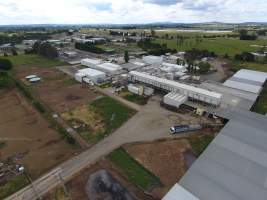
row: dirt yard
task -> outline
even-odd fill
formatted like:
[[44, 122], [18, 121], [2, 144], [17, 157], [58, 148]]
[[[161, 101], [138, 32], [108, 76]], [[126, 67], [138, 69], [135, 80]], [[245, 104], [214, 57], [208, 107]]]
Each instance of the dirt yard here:
[[82, 85], [78, 84], [74, 84], [70, 86], [64, 87], [59, 87], [58, 88], [56, 84], [53, 84], [49, 85], [41, 85], [36, 89], [37, 93], [43, 101], [47, 104], [54, 110], [59, 113], [68, 112], [77, 107], [77, 106], [81, 106], [88, 103], [92, 101], [97, 97], [101, 95], [100, 94], [94, 90], [87, 87], [83, 87]]
[[123, 147], [128, 151], [128, 153], [136, 159], [140, 163], [154, 174], [159, 177], [161, 181], [164, 186], [163, 187], [159, 187], [153, 188], [151, 192], [155, 198], [161, 199], [175, 183], [179, 181], [179, 180], [185, 173], [187, 169], [184, 157], [184, 154], [189, 151], [191, 151], [191, 147], [189, 143], [186, 139], [179, 139], [177, 140], [172, 140], [155, 142], [151, 143], [137, 144], [128, 144]]
[[4, 147], [1, 148], [0, 155], [2, 159], [9, 157], [15, 158], [17, 162], [25, 165], [32, 178], [34, 179], [80, 151], [79, 149], [66, 143], [66, 141], [62, 139], [59, 134], [50, 128], [48, 123], [16, 90], [8, 91], [1, 90], [0, 93], [0, 108], [1, 112], [0, 117], [0, 138], [6, 143]]
[[[147, 200], [155, 200], [155, 199], [149, 196], [144, 194], [142, 191], [131, 184], [120, 175], [117, 171], [113, 169], [109, 161], [104, 159], [98, 162], [98, 163], [87, 168], [80, 172], [76, 177], [71, 180], [66, 184], [66, 188], [70, 197], [71, 200], [94, 200], [96, 199], [91, 199], [87, 197], [85, 189], [85, 187], [90, 175], [102, 169], [104, 169], [108, 171], [119, 183], [131, 193], [135, 195], [138, 199]], [[57, 190], [54, 190], [49, 193], [44, 199], [45, 200], [56, 200], [56, 198], [55, 198]]]
[[[78, 83], [73, 79], [67, 75], [60, 71], [55, 68], [39, 68], [33, 67], [29, 68], [21, 67], [16, 70], [16, 77], [18, 78], [30, 87], [31, 91], [37, 96], [46, 104], [50, 107], [55, 111], [59, 113], [67, 112], [73, 109], [78, 106], [81, 106], [93, 100], [100, 95], [98, 92], [91, 88], [85, 87]], [[25, 77], [32, 74], [37, 75], [42, 79], [40, 83], [31, 84], [25, 80]]]

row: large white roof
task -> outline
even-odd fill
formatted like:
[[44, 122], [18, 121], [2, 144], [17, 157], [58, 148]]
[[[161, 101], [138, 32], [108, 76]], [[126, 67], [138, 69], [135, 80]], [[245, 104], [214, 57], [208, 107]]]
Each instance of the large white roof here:
[[162, 63], [163, 66], [176, 68], [181, 69], [185, 68], [185, 66], [181, 65], [174, 64], [163, 62], [165, 63]]
[[96, 66], [98, 66], [98, 67], [108, 71], [117, 71], [122, 69], [122, 67], [118, 65], [111, 63], [103, 63]]
[[234, 76], [235, 77], [249, 80], [257, 82], [264, 83], [266, 81], [267, 77], [267, 73], [263, 72], [256, 71], [252, 70], [242, 69], [238, 71]]
[[83, 63], [81, 64], [85, 63], [97, 65], [101, 63], [103, 61], [99, 59], [91, 59], [87, 58], [80, 61]]
[[78, 71], [78, 74], [82, 74], [90, 76], [101, 76], [105, 75], [105, 73], [94, 69], [88, 68], [84, 68], [86, 69], [82, 69]]
[[237, 81], [227, 80], [223, 85], [228, 87], [238, 89], [244, 91], [245, 91], [253, 93], [258, 94], [261, 92], [261, 88], [263, 87], [259, 86], [258, 86], [250, 84], [239, 82]]
[[200, 88], [190, 85], [183, 84], [178, 82], [161, 78], [160, 78], [153, 76], [140, 72], [135, 71], [131, 71], [130, 74], [130, 75], [134, 75], [159, 82], [174, 86], [175, 87], [179, 88], [183, 88], [185, 90], [196, 92], [196, 93], [205, 95], [219, 99], [220, 99], [222, 98], [222, 94], [215, 92]]

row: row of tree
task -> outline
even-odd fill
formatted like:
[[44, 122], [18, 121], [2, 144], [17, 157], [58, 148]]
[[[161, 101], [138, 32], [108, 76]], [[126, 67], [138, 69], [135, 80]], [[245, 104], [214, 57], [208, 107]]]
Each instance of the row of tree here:
[[104, 53], [105, 51], [103, 49], [96, 46], [90, 43], [75, 43], [75, 48], [81, 50], [90, 52], [98, 54]]
[[50, 44], [46, 42], [45, 43], [38, 41], [39, 42], [35, 42], [35, 44], [33, 46], [32, 50], [26, 51], [25, 50], [26, 55], [28, 53], [32, 53], [44, 56], [45, 57], [47, 57], [53, 59], [58, 57], [58, 52], [56, 48]]
[[138, 47], [139, 47], [148, 52], [148, 54], [154, 55], [157, 56], [163, 55], [167, 53], [177, 53], [177, 51], [176, 49], [172, 49], [168, 48], [166, 44], [160, 44], [154, 43], [150, 40], [152, 39], [144, 39], [142, 40], [141, 40], [137, 43]]

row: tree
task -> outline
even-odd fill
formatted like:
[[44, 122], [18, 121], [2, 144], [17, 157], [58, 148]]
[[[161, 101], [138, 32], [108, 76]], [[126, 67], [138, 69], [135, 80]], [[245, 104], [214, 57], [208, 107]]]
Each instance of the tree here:
[[4, 71], [11, 70], [13, 66], [10, 60], [6, 59], [0, 59], [0, 70], [6, 70]]
[[127, 50], [124, 52], [124, 59], [127, 64], [129, 61], [129, 54]]
[[17, 56], [18, 54], [16, 50], [14, 49], [10, 50], [12, 51], [13, 56]]
[[206, 73], [210, 70], [211, 66], [208, 62], [200, 62], [199, 65], [199, 71], [201, 74]]
[[257, 37], [254, 32], [252, 35], [247, 32], [249, 31], [245, 29], [241, 29], [240, 31], [239, 29], [239, 34], [240, 40], [256, 40], [257, 38]]
[[8, 55], [5, 51], [4, 56], [4, 57], [8, 57]]
[[154, 29], [151, 29], [151, 36], [154, 37], [156, 36], [156, 33]]

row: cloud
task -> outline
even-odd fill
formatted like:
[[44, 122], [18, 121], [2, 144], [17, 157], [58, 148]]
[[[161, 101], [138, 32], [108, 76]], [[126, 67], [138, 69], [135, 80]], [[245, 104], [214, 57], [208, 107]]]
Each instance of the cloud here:
[[181, 1], [179, 0], [146, 0], [143, 2], [148, 3], [155, 4], [165, 6], [174, 5], [178, 3], [179, 2]]
[[233, 22], [256, 21], [267, 21], [267, 0], [255, 0], [251, 1], [243, 0], [44, 0], [0, 0], [0, 24], [44, 24], [49, 23], [72, 24], [81, 23], [86, 24], [109, 23], [146, 23], [167, 21], [174, 22], [205, 22], [214, 21]]

